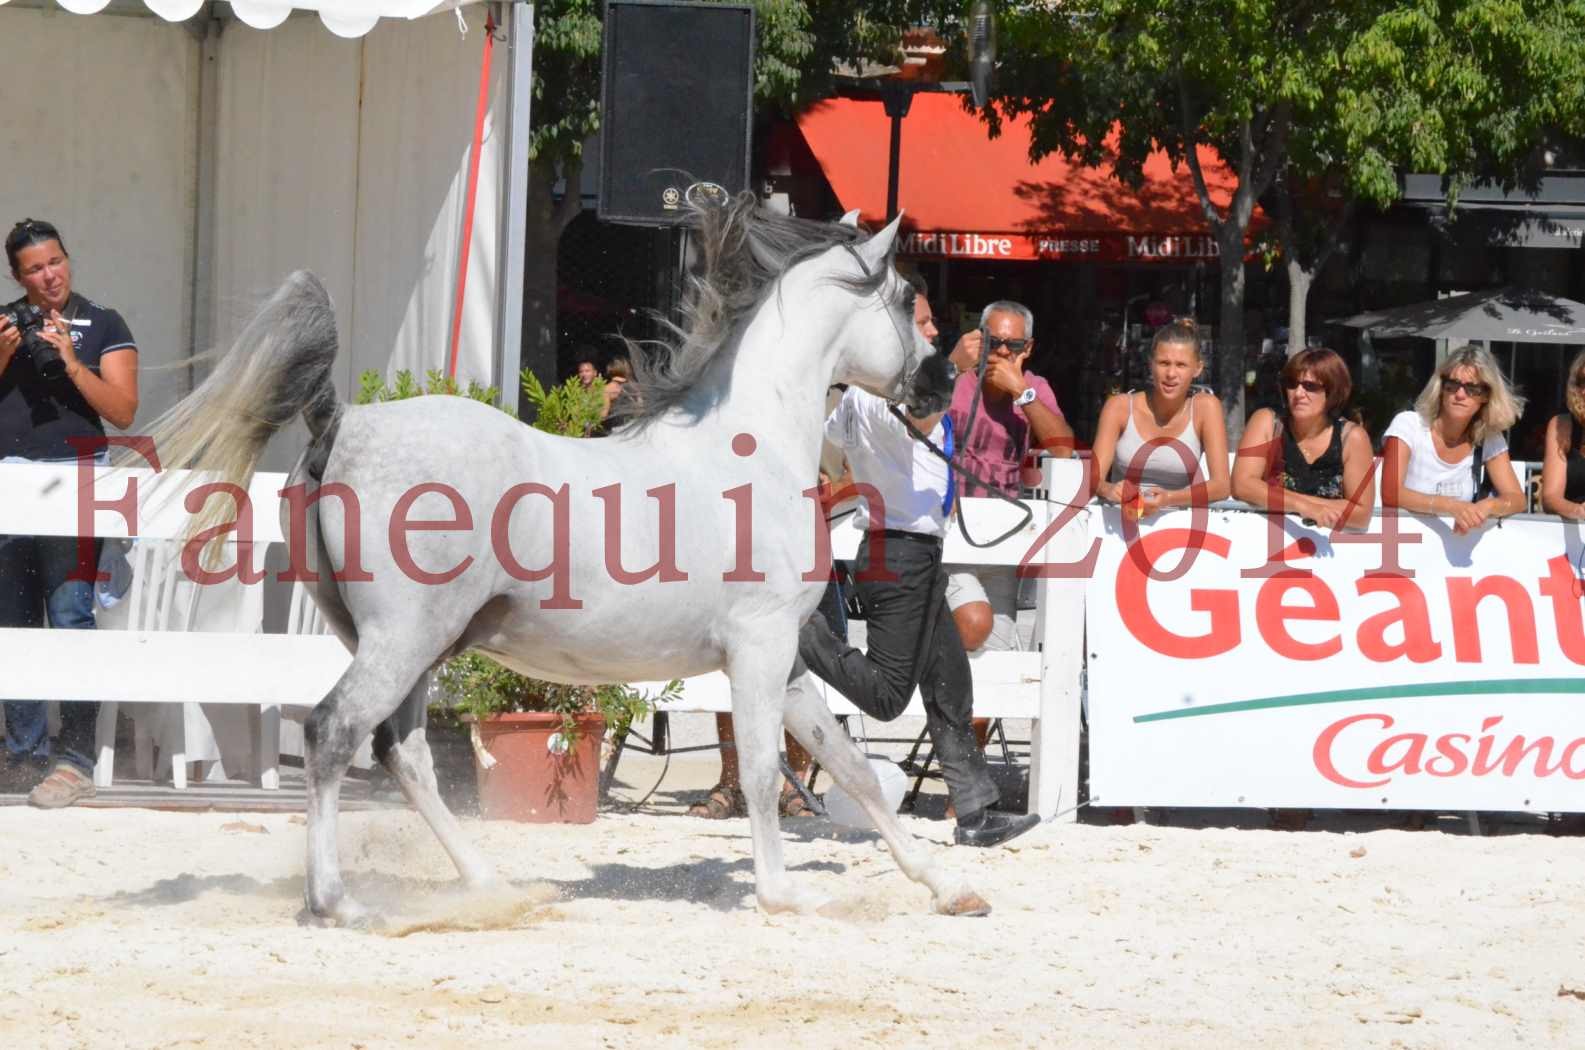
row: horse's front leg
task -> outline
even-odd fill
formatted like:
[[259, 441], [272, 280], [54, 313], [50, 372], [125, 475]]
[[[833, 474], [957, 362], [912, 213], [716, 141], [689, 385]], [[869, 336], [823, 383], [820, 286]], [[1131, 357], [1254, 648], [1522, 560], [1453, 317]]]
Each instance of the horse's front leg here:
[[865, 756], [838, 723], [815, 686], [813, 677], [799, 661], [786, 691], [785, 718], [788, 729], [843, 789], [860, 803], [887, 844], [905, 876], [930, 888], [936, 912], [952, 915], [986, 915], [991, 909], [985, 899], [940, 869], [929, 847], [905, 831], [892, 808], [886, 805], [880, 783]]
[[746, 799], [752, 836], [756, 894], [760, 907], [768, 912], [812, 912], [825, 901], [813, 892], [796, 890], [786, 873], [779, 827], [778, 804], [781, 777], [779, 757], [787, 674], [795, 659], [796, 641], [795, 625], [788, 623], [783, 630], [758, 632], [729, 654], [728, 671], [731, 684], [732, 712], [742, 789]]

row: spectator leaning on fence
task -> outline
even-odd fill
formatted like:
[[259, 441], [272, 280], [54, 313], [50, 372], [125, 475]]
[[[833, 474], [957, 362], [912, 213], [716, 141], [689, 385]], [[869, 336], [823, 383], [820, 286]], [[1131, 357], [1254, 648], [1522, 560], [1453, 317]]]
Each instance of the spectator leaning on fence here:
[[[1225, 417], [1219, 399], [1208, 391], [1195, 391], [1192, 386], [1203, 370], [1197, 327], [1192, 318], [1179, 318], [1156, 330], [1151, 353], [1152, 390], [1113, 395], [1103, 406], [1093, 444], [1094, 477], [1105, 479], [1096, 486], [1101, 499], [1131, 507], [1139, 518], [1170, 508], [1226, 500], [1230, 490]], [[1197, 496], [1192, 487], [1197, 481], [1205, 487]], [[1148, 442], [1166, 442], [1147, 449]], [[1203, 453], [1205, 466], [1203, 472], [1199, 463]]]
[[1235, 498], [1264, 509], [1298, 515], [1328, 529], [1340, 527], [1365, 528], [1369, 523], [1374, 502], [1371, 443], [1363, 427], [1343, 417], [1352, 389], [1347, 366], [1334, 351], [1314, 347], [1290, 356], [1280, 375], [1285, 404], [1281, 412], [1262, 408], [1249, 417], [1230, 478]]
[[[103, 438], [105, 420], [120, 428], [131, 426], [138, 404], [136, 347], [125, 323], [116, 311], [100, 305], [73, 291], [70, 260], [58, 230], [49, 223], [25, 219], [10, 230], [5, 245], [10, 270], [25, 296], [4, 308], [9, 315], [22, 314], [22, 330], [8, 319], [0, 320], [0, 461], [69, 461], [90, 452], [73, 443]], [[92, 757], [98, 702], [70, 702], [61, 704], [61, 729], [53, 768], [39, 780], [51, 751], [47, 738], [44, 703], [6, 702], [6, 787], [13, 791], [34, 782], [28, 801], [42, 808], [60, 808], [93, 794]], [[78, 567], [77, 537], [0, 536], [0, 627], [40, 627], [46, 613], [51, 627], [93, 629], [93, 582], [69, 578]], [[41, 323], [30, 326], [30, 307], [40, 311]]]
[[1542, 510], [1573, 520], [1585, 520], [1585, 352], [1580, 352], [1569, 365], [1565, 390], [1567, 411], [1553, 417], [1548, 424], [1545, 438], [1541, 496]]
[[1525, 497], [1512, 466], [1504, 432], [1519, 419], [1525, 402], [1512, 390], [1488, 350], [1467, 345], [1449, 354], [1417, 399], [1414, 410], [1399, 413], [1385, 431], [1383, 447], [1383, 504], [1416, 512], [1452, 517], [1456, 534], [1465, 534], [1490, 518], [1524, 511]]
[[[1034, 317], [1026, 305], [1000, 300], [983, 308], [979, 328], [962, 336], [953, 354], [954, 361], [962, 361], [949, 411], [955, 433], [961, 440], [958, 459], [965, 471], [985, 481], [991, 489], [1017, 499], [1022, 488], [1021, 464], [1032, 448], [1043, 448], [1060, 457], [1073, 454], [1073, 434], [1046, 379], [1024, 370], [1034, 347]], [[948, 600], [965, 646], [971, 652], [981, 648], [1016, 649], [1016, 604], [1018, 581], [1014, 565], [954, 568], [948, 578]], [[960, 475], [960, 496], [989, 496], [987, 488]], [[982, 353], [989, 355], [977, 407], [975, 365]]]

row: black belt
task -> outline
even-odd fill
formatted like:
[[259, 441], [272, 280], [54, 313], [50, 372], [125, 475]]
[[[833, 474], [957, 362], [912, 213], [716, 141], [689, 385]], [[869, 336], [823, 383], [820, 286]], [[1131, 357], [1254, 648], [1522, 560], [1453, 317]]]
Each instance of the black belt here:
[[[929, 544], [937, 546], [942, 545], [942, 537], [930, 534], [925, 534], [899, 529], [884, 529], [878, 530], [880, 535], [889, 540], [894, 539]], [[873, 529], [868, 535], [873, 536], [877, 533]]]

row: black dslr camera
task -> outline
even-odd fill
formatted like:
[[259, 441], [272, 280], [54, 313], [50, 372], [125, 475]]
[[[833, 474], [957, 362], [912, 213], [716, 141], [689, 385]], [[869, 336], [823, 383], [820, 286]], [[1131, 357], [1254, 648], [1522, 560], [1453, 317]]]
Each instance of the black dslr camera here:
[[65, 363], [58, 350], [42, 336], [42, 329], [48, 318], [44, 311], [23, 299], [17, 302], [0, 307], [0, 317], [10, 321], [21, 333], [22, 341], [19, 349], [29, 353], [35, 370], [42, 378], [53, 380], [65, 375]]

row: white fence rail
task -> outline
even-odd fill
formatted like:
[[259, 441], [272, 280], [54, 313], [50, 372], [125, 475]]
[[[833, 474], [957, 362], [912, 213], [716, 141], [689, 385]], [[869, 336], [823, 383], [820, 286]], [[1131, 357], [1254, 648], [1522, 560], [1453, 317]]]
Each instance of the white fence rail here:
[[[1403, 565], [1418, 574], [1413, 594], [1377, 558], [1384, 518], [1377, 516], [1370, 535], [1332, 536], [1296, 521], [1226, 508], [1211, 510], [1197, 526], [1189, 512], [1173, 512], [1126, 530], [1114, 508], [1078, 507], [1081, 464], [1052, 460], [1030, 525], [990, 550], [968, 546], [954, 528], [945, 547], [948, 563], [1022, 565], [1039, 574], [1034, 650], [985, 653], [972, 659], [978, 715], [1032, 720], [1030, 808], [1048, 816], [1073, 807], [1077, 794], [1082, 671], [1090, 663], [1091, 785], [1105, 804], [1370, 806], [1465, 809], [1584, 809], [1585, 747], [1585, 611], [1580, 580], [1585, 540], [1579, 525], [1525, 517], [1455, 538], [1445, 520], [1401, 516]], [[281, 705], [311, 705], [326, 693], [349, 661], [338, 641], [322, 634], [263, 634], [259, 586], [209, 589], [189, 606], [168, 557], [134, 581], [126, 629], [83, 632], [0, 629], [0, 699], [100, 700], [114, 725], [114, 704], [174, 703], [254, 705], [264, 713], [257, 771], [266, 785], [274, 783], [271, 736]], [[78, 472], [74, 466], [0, 465], [0, 533], [69, 536], [79, 530]], [[1204, 549], [1183, 579], [1129, 582], [1159, 543], [1181, 544], [1198, 529]], [[283, 475], [260, 474], [251, 485], [257, 546], [280, 542], [277, 495]], [[709, 675], [688, 680], [677, 710], [726, 711], [725, 679]], [[975, 536], [991, 537], [1014, 523], [1016, 510], [998, 501], [964, 501]], [[183, 515], [169, 508], [138, 523], [142, 541], [178, 536]], [[1180, 640], [1163, 648], [1139, 636], [1146, 613]], [[93, 517], [98, 535], [127, 535], [124, 517], [104, 508]], [[846, 521], [833, 532], [833, 555], [850, 557], [860, 536]], [[117, 474], [95, 487], [101, 502], [123, 494], [127, 476]], [[1337, 778], [1317, 761], [1322, 733], [1344, 720], [1326, 760]], [[101, 718], [100, 778], [108, 778], [111, 739]], [[1270, 566], [1271, 550], [1306, 542]], [[853, 709], [833, 693], [826, 700], [840, 714]], [[1225, 649], [1217, 630], [1236, 633], [1238, 644]], [[314, 617], [293, 615], [294, 628], [307, 631]]]

